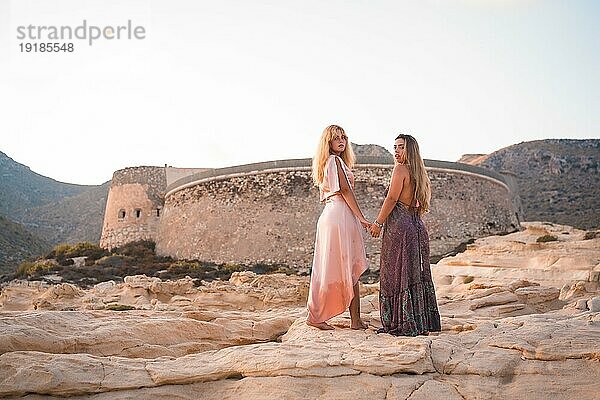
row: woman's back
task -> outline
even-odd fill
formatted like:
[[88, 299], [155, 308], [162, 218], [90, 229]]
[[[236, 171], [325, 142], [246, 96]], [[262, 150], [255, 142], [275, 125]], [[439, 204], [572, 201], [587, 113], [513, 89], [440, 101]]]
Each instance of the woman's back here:
[[403, 178], [403, 183], [401, 191], [398, 198], [398, 201], [409, 207], [416, 205], [415, 196], [415, 185], [413, 181], [410, 177], [410, 173], [406, 165], [398, 165], [397, 168], [401, 168], [400, 172]]

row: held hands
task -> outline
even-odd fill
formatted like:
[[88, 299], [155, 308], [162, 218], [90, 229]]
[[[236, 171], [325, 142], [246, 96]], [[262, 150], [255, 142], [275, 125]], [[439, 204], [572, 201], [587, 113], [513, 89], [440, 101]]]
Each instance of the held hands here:
[[381, 232], [381, 227], [375, 223], [373, 223], [372, 225], [371, 223], [369, 230], [373, 238], [374, 237], [379, 237], [379, 236]]
[[373, 237], [379, 237], [379, 236], [381, 232], [381, 226], [380, 226], [376, 223], [372, 223], [367, 220], [363, 218], [359, 218], [359, 220], [364, 229], [369, 232], [372, 236]]
[[363, 218], [359, 218], [359, 220], [361, 224], [366, 231], [370, 230], [371, 226], [371, 223], [367, 220]]

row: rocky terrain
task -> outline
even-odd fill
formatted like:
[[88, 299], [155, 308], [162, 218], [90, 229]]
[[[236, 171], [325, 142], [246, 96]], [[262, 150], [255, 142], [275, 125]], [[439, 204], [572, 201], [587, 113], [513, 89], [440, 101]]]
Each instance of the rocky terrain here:
[[521, 143], [504, 148], [488, 155], [474, 154], [466, 154], [458, 161], [491, 169], [501, 173], [508, 173], [514, 175], [519, 187], [519, 193], [525, 214], [522, 220], [531, 221], [547, 221], [569, 225], [585, 229], [594, 229], [600, 227], [600, 154], [600, 139], [573, 140], [563, 139], [549, 139]]
[[202, 282], [198, 287], [191, 278], [169, 281], [139, 275], [127, 277], [123, 283], [104, 282], [85, 290], [68, 283], [53, 285], [40, 282], [13, 281], [1, 288], [0, 303], [0, 396], [34, 399], [64, 397], [102, 399], [157, 398], [172, 399], [335, 399], [358, 398], [383, 399], [595, 399], [600, 391], [600, 337], [600, 235], [554, 224], [527, 223], [523, 232], [477, 240], [465, 252], [432, 266], [444, 330], [440, 334], [410, 338], [374, 333], [379, 324], [377, 284], [361, 285], [361, 310], [370, 327], [363, 331], [350, 331], [347, 313], [333, 319], [334, 331], [319, 331], [304, 324], [308, 277], [237, 272], [227, 281]]

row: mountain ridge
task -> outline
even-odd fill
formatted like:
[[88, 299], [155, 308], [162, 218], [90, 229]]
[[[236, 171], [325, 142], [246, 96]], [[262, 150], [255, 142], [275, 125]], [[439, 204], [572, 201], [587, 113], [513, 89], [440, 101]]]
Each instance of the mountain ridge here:
[[545, 139], [515, 144], [498, 150], [487, 155], [464, 155], [459, 162], [475, 165], [502, 173], [514, 174], [519, 186], [519, 193], [527, 221], [543, 221], [564, 224], [585, 229], [594, 229], [600, 227], [600, 139]]

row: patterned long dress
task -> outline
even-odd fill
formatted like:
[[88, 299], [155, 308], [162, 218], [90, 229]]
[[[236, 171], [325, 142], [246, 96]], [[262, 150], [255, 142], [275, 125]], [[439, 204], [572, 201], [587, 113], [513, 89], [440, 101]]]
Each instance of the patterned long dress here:
[[429, 262], [429, 238], [425, 225], [417, 212], [402, 203], [398, 202], [388, 217], [384, 225], [380, 263], [380, 313], [383, 327], [377, 332], [386, 333], [398, 336], [413, 336], [441, 330], [441, 324]]

